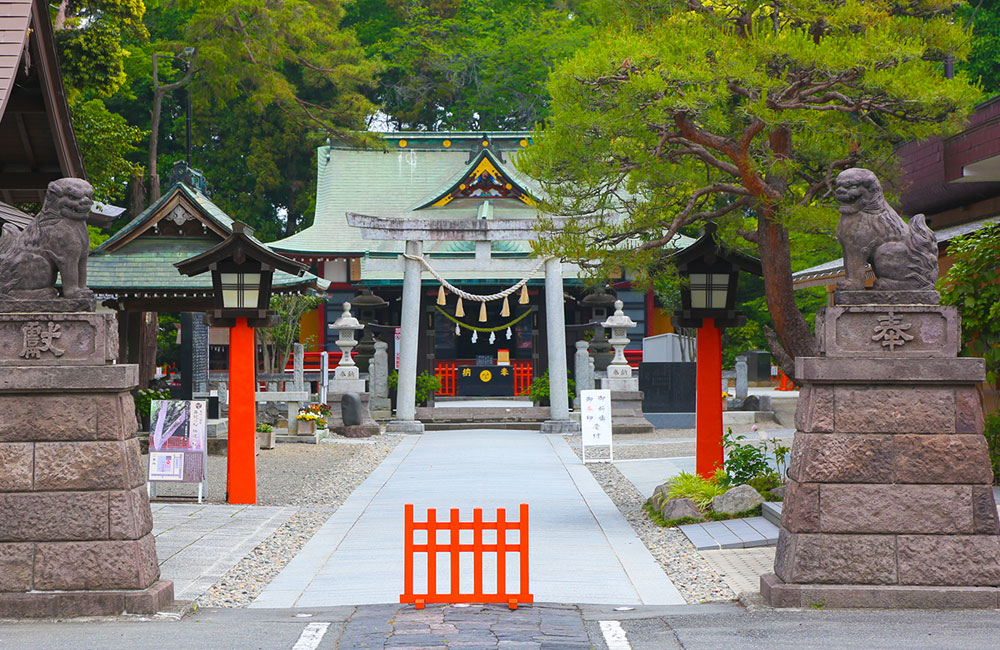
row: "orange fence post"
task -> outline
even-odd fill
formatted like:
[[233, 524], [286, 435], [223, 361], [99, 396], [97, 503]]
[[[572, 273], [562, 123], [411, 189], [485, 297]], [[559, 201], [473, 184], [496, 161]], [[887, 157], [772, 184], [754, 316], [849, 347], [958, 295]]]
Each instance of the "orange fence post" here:
[[404, 596], [409, 597], [413, 597], [413, 520], [414, 508], [412, 504], [406, 504], [404, 508]]
[[[451, 508], [449, 521], [437, 521], [436, 509], [428, 509], [426, 522], [414, 522], [413, 517], [413, 504], [406, 504], [404, 511], [404, 590], [400, 597], [400, 603], [413, 603], [417, 609], [423, 609], [426, 603], [503, 603], [513, 610], [520, 604], [534, 602], [529, 589], [529, 569], [528, 504], [520, 504], [520, 520], [515, 522], [507, 521], [505, 508], [497, 509], [496, 522], [483, 521], [482, 508], [474, 508], [472, 522], [461, 521], [459, 509]], [[495, 593], [483, 593], [483, 555], [488, 552], [497, 553], [497, 589]], [[427, 553], [427, 593], [416, 593], [413, 583], [413, 556], [417, 553]], [[439, 593], [437, 589], [437, 569], [436, 554], [445, 552], [450, 553], [450, 593]], [[519, 590], [515, 593], [508, 593], [506, 577], [506, 555], [513, 552], [520, 553]], [[473, 593], [461, 593], [461, 553], [473, 553]], [[483, 544], [483, 532], [486, 528], [497, 531], [496, 544]], [[416, 530], [427, 530], [427, 544], [415, 544], [414, 537]], [[472, 530], [472, 544], [461, 544], [462, 530]], [[519, 531], [518, 544], [507, 543], [507, 531]], [[437, 536], [438, 530], [447, 530], [449, 535], [448, 543], [439, 543]]]

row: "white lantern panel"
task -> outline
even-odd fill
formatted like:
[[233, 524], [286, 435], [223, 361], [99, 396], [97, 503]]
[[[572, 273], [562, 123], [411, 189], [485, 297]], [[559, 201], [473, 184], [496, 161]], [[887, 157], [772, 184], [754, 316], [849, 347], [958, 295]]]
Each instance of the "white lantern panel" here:
[[692, 273], [690, 276], [690, 283], [691, 305], [692, 309], [704, 309], [707, 307], [708, 275], [703, 273]]

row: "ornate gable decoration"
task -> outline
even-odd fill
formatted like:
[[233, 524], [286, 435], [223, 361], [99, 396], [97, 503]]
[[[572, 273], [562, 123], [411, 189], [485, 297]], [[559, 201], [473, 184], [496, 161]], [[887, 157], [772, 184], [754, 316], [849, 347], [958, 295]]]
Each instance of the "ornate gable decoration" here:
[[464, 177], [445, 192], [417, 209], [445, 206], [455, 199], [516, 199], [528, 205], [536, 205], [535, 201], [524, 188], [503, 171], [501, 166], [485, 149], [470, 166], [470, 170]]

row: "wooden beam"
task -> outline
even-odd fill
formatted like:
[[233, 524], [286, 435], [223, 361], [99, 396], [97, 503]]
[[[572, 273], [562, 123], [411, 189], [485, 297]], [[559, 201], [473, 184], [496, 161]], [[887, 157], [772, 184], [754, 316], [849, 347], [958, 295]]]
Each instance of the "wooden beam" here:
[[7, 190], [36, 190], [43, 193], [48, 184], [53, 181], [63, 177], [62, 173], [58, 171], [54, 172], [4, 172], [0, 171], [0, 191]]

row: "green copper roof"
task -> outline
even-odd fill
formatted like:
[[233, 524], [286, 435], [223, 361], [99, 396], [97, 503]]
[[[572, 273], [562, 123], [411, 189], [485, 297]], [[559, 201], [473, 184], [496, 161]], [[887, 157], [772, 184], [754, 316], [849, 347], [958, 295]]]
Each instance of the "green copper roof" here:
[[[200, 254], [218, 244], [223, 239], [210, 229], [198, 236], [147, 236], [148, 230], [128, 241], [128, 237], [156, 216], [161, 207], [179, 192], [193, 202], [198, 213], [193, 215], [197, 219], [213, 223], [225, 232], [231, 232], [233, 220], [201, 193], [179, 183], [166, 192], [163, 196], [90, 254], [87, 266], [87, 286], [99, 294], [152, 293], [158, 290], [189, 293], [199, 291], [212, 292], [211, 273], [190, 277], [181, 275], [173, 265], [178, 262]], [[312, 285], [325, 289], [330, 283], [309, 273], [299, 277], [279, 271], [274, 274], [272, 285], [275, 291], [305, 290]]]
[[[360, 230], [347, 225], [346, 212], [380, 216], [407, 216], [434, 219], [477, 218], [483, 199], [462, 199], [440, 208], [415, 209], [450, 189], [465, 174], [486, 143], [501, 171], [536, 197], [540, 192], [538, 185], [517, 171], [514, 164], [517, 156], [530, 137], [528, 133], [419, 133], [398, 132], [385, 134], [386, 150], [360, 150], [330, 145], [318, 148], [316, 213], [313, 225], [289, 237], [269, 244], [273, 248], [282, 252], [321, 255], [359, 255], [368, 252], [397, 252], [402, 250], [402, 242], [365, 240]], [[491, 199], [494, 218], [537, 218], [537, 209], [514, 199]]]

